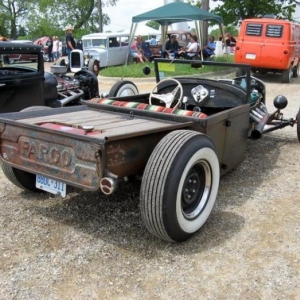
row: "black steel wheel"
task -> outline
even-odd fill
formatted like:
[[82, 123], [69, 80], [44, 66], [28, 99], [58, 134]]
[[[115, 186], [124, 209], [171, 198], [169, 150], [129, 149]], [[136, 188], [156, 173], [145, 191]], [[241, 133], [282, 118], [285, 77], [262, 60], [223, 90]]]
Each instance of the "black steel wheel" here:
[[117, 81], [110, 89], [108, 97], [119, 97], [130, 96], [139, 94], [138, 88], [137, 87], [133, 82], [126, 80], [119, 80], [121, 81]]
[[[36, 175], [16, 168], [12, 167], [6, 163], [4, 161], [0, 160], [0, 165], [4, 174], [8, 180], [9, 180], [15, 185], [22, 189], [35, 192], [44, 192], [41, 190], [36, 188], [35, 185], [36, 179]], [[50, 107], [42, 106], [32, 106], [34, 107], [29, 107], [22, 110], [21, 109], [22, 112], [37, 111], [49, 109], [51, 109]]]
[[88, 63], [88, 70], [93, 73], [97, 76], [98, 76], [100, 70], [100, 66], [99, 61], [94, 59], [90, 59]]
[[183, 242], [190, 237], [201, 228], [208, 218], [213, 208], [218, 192], [220, 173], [220, 169], [218, 159], [212, 141], [205, 135], [193, 131], [185, 130], [178, 130], [170, 133], [163, 138], [156, 147], [149, 159], [145, 169], [142, 181], [140, 196], [140, 203], [142, 219], [146, 227], [151, 233], [160, 238], [169, 241]]

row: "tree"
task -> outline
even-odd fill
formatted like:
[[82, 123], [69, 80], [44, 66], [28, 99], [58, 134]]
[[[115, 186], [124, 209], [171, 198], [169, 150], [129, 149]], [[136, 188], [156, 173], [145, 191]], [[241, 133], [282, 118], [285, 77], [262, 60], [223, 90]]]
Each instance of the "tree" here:
[[[85, 34], [98, 31], [98, 23], [99, 19], [97, 5], [96, 7], [97, 0], [44, 0], [40, 0], [38, 6], [33, 10], [29, 14], [26, 25], [28, 29], [30, 39], [34, 39], [38, 37], [48, 35], [52, 36], [55, 35], [60, 38], [64, 38], [64, 27], [69, 24], [74, 27], [74, 37], [79, 38]], [[108, 20], [104, 15], [104, 23]]]
[[[188, 0], [188, 3], [202, 9], [206, 11], [209, 11], [209, 0]], [[202, 42], [205, 46], [207, 44], [208, 40], [208, 31], [209, 23], [211, 23], [212, 22], [204, 21], [203, 23]]]
[[248, 18], [262, 17], [266, 15], [273, 15], [279, 18], [284, 18], [292, 20], [292, 15], [295, 10], [296, 4], [296, 0], [289, 0], [285, 1], [279, 0], [262, 0], [258, 1], [250, 0], [235, 0], [227, 1], [223, 0], [221, 5], [219, 5], [213, 10], [211, 12], [223, 17], [224, 23], [226, 25], [230, 24], [234, 25], [238, 25], [239, 21]]
[[[4, 1], [0, 1], [0, 15], [1, 19], [0, 26], [1, 34], [3, 34], [2, 32], [6, 33], [11, 39], [16, 39], [17, 37], [17, 24], [20, 24], [27, 16], [33, 4], [34, 4], [38, 1], [36, 0], [2, 0]], [[6, 29], [4, 30], [3, 26], [6, 26]]]
[[[238, 36], [238, 30], [235, 26], [229, 25], [228, 27], [227, 25], [225, 29], [224, 27], [224, 31], [225, 33], [227, 32], [231, 33], [232, 36]], [[210, 36], [214, 36], [217, 41], [218, 39], [218, 38], [222, 36], [221, 30], [218, 28], [211, 30], [209, 34]]]
[[118, 0], [106, 0], [108, 1], [97, 0], [97, 4], [99, 20], [99, 32], [103, 32], [103, 25], [108, 25], [110, 22], [110, 20], [107, 14], [103, 14], [103, 12], [102, 8], [106, 6], [115, 6]]
[[154, 21], [149, 21], [145, 24], [151, 28], [156, 29], [154, 30], [158, 30], [160, 26], [160, 24], [158, 22]]
[[[104, 23], [106, 25], [110, 23], [109, 15], [103, 14], [103, 7], [112, 5], [116, 5], [118, 0], [64, 0], [40, 0], [38, 8], [39, 12], [39, 16], [43, 19], [43, 24], [50, 16], [53, 25], [47, 28], [51, 29], [60, 28], [61, 31], [66, 25], [71, 24], [75, 28], [74, 32], [75, 38], [80, 33], [81, 35], [90, 32], [94, 32], [98, 31], [102, 32]], [[38, 27], [39, 23], [36, 12], [31, 13], [31, 27]]]
[[[102, 7], [116, 5], [118, 0], [2, 0], [0, 3], [0, 35], [7, 36], [15, 40], [19, 34], [18, 28], [25, 29], [20, 33], [28, 32], [27, 39], [34, 39], [47, 35], [56, 35], [60, 37], [64, 37], [64, 29], [66, 25], [70, 24], [75, 27], [74, 36], [78, 38], [87, 33], [96, 32], [103, 28], [103, 24], [108, 25], [111, 22], [108, 15], [102, 13]], [[102, 5], [100, 11], [98, 4]]]
[[[239, 21], [244, 19], [249, 18], [261, 17], [267, 15], [273, 15], [279, 18], [284, 18], [292, 21], [292, 15], [295, 11], [296, 5], [297, 0], [231, 0], [210, 0], [213, 2], [222, 2], [216, 8], [209, 11], [215, 14], [223, 17], [224, 25], [238, 25]], [[189, 4], [190, 3], [200, 8], [204, 0], [188, 0]]]

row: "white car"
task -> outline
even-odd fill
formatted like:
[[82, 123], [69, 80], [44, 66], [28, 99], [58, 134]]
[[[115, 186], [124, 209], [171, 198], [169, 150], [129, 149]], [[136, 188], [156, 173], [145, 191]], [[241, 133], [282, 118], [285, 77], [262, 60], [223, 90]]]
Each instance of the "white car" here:
[[95, 33], [86, 35], [82, 37], [82, 42], [84, 55], [97, 60], [100, 62], [100, 68], [110, 66], [121, 65], [125, 64], [126, 59], [129, 52], [129, 33], [119, 32], [117, 33]]
[[[70, 68], [72, 72], [77, 72], [83, 68], [87, 69], [97, 75], [98, 75], [100, 68], [111, 66], [121, 65], [125, 64], [129, 50], [129, 33], [95, 33], [86, 35], [82, 37], [82, 50], [76, 49], [71, 52], [70, 61]], [[60, 60], [57, 64], [62, 64]]]

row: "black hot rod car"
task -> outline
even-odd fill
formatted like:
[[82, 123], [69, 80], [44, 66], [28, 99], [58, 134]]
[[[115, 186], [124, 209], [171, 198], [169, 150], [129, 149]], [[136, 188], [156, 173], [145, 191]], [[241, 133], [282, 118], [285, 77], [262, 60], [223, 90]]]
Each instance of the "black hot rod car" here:
[[[281, 95], [274, 98], [275, 111], [270, 113], [266, 107], [265, 84], [258, 79], [250, 76], [250, 67], [246, 65], [224, 63], [181, 60], [155, 59], [154, 65], [157, 84], [151, 93], [109, 98], [96, 97], [82, 103], [86, 105], [27, 112], [0, 114], [0, 160], [3, 172], [9, 180], [19, 187], [32, 191], [43, 191], [66, 196], [68, 185], [90, 191], [100, 191], [109, 196], [115, 191], [120, 181], [126, 181], [130, 178], [141, 178], [140, 201], [141, 216], [146, 227], [150, 232], [160, 238], [170, 241], [184, 241], [200, 229], [208, 218], [213, 208], [218, 192], [220, 176], [235, 168], [244, 160], [247, 140], [251, 138], [258, 139], [267, 132], [295, 125], [299, 136], [299, 111], [296, 118], [284, 118], [282, 111], [287, 106], [287, 99]], [[236, 77], [236, 68], [244, 67], [247, 72], [245, 76]], [[149, 67], [144, 72], [149, 73]]]
[[40, 46], [32, 44], [22, 43], [0, 42], [0, 112], [6, 112], [19, 111], [28, 107], [36, 106], [60, 107], [78, 105], [81, 100], [87, 100], [99, 95], [99, 90], [97, 77], [91, 72], [87, 70], [80, 70], [71, 76], [66, 75], [68, 69], [64, 66], [51, 66], [52, 73], [45, 72], [42, 50]]

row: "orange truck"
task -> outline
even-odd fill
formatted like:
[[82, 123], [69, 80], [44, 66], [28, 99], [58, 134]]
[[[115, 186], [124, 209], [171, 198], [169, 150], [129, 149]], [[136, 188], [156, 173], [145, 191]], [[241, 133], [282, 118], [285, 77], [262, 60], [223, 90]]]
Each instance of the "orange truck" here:
[[[293, 23], [289, 21], [269, 18], [255, 18], [251, 19], [246, 19], [242, 22], [237, 41], [235, 55], [235, 63], [246, 63], [250, 65], [252, 72], [258, 72], [263, 74], [268, 72], [281, 73], [282, 82], [286, 83], [290, 82], [291, 77], [298, 77], [299, 73], [300, 43], [300, 24]], [[243, 75], [244, 70], [240, 70], [240, 75]]]

